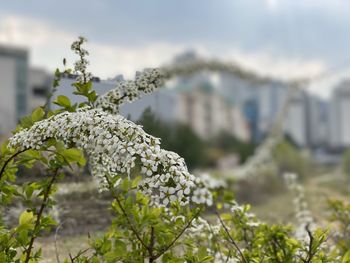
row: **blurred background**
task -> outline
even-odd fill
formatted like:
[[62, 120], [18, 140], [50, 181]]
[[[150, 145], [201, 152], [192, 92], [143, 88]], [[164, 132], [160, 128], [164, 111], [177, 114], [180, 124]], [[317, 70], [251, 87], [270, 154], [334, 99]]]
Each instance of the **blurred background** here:
[[[304, 78], [311, 79], [293, 98], [284, 125], [285, 138], [271, 154], [280, 169], [259, 171], [264, 175], [257, 180], [233, 180], [232, 189], [239, 202], [255, 204], [254, 211], [267, 220], [276, 221], [287, 221], [291, 214], [290, 199], [280, 178], [284, 171], [297, 172], [303, 181], [313, 212], [323, 218], [323, 198], [338, 197], [348, 200], [350, 172], [350, 123], [348, 116], [350, 109], [350, 2], [343, 0], [234, 0], [120, 1], [56, 1], [14, 0], [0, 3], [0, 139], [5, 140], [22, 117], [30, 113], [34, 108], [44, 104], [51, 89], [54, 69], [61, 66], [64, 57], [70, 66], [76, 59], [69, 46], [80, 35], [88, 39], [90, 70], [94, 76], [94, 88], [101, 94], [115, 87], [117, 82], [134, 77], [135, 72], [145, 68], [200, 59], [216, 58], [226, 62], [232, 62], [258, 75], [274, 79], [268, 84], [255, 84], [225, 73], [202, 72], [190, 77], [180, 77], [169, 82], [164, 89], [144, 97], [135, 103], [124, 105], [120, 114], [142, 125], [147, 132], [162, 139], [163, 147], [178, 153], [184, 158], [190, 170], [210, 172], [218, 178], [225, 176], [247, 160], [266, 136], [286, 98], [288, 81]], [[108, 217], [100, 217], [103, 199], [97, 201], [92, 192], [97, 191], [87, 179], [70, 178], [64, 183], [66, 187], [59, 197], [61, 208], [60, 217], [73, 221], [61, 232], [78, 238], [94, 225], [96, 232], [108, 223]], [[77, 100], [72, 94], [73, 75], [62, 79], [58, 93], [70, 97], [73, 102]], [[82, 211], [87, 207], [92, 210], [82, 219]]]

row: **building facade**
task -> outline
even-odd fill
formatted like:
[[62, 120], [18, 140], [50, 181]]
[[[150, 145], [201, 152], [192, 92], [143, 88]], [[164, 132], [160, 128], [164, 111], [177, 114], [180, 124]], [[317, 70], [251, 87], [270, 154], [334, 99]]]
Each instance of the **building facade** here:
[[[179, 122], [190, 126], [198, 135], [204, 139], [209, 139], [221, 133], [219, 132], [225, 132], [234, 136], [243, 141], [250, 141], [250, 131], [249, 126], [240, 109], [229, 102], [223, 97], [208, 83], [203, 83], [192, 88], [181, 86], [171, 89], [163, 89], [151, 94], [145, 96], [131, 104], [126, 104], [121, 107], [121, 114], [127, 116], [133, 120], [138, 120], [145, 109], [150, 108], [155, 115], [161, 119], [168, 122]], [[180, 82], [182, 86], [185, 83]]]
[[1, 81], [0, 88], [1, 93], [0, 100], [0, 134], [7, 134], [14, 129], [20, 118], [27, 114], [28, 110], [28, 53], [25, 49], [6, 46], [0, 46], [0, 77]]
[[350, 123], [349, 119], [350, 107], [350, 80], [345, 80], [335, 87], [331, 99], [329, 109], [329, 131], [328, 129], [330, 147], [335, 148], [342, 148], [350, 146]]
[[52, 83], [54, 78], [43, 69], [39, 68], [31, 68], [29, 69], [28, 80], [29, 91], [28, 94], [28, 111], [29, 113], [33, 111], [37, 107], [45, 105], [48, 101], [48, 96], [51, 91]]

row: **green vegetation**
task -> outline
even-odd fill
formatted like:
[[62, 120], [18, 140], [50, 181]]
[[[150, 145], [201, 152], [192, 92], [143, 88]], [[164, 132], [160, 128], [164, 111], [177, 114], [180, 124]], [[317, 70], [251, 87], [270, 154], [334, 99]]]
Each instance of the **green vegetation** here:
[[[341, 201], [332, 201], [331, 206], [332, 216], [330, 220], [337, 223], [332, 228], [338, 236], [329, 235], [329, 230], [307, 224], [297, 231], [290, 224], [261, 222], [252, 212], [249, 205], [239, 205], [233, 198], [232, 189], [219, 185], [213, 186], [190, 174], [177, 154], [161, 149], [158, 142], [133, 123], [111, 113], [107, 113], [112, 101], [116, 105], [126, 98], [131, 99], [139, 95], [138, 91], [146, 92], [154, 86], [157, 71], [146, 71], [145, 81], [141, 81], [130, 90], [125, 88], [113, 93], [113, 99], [97, 108], [97, 97], [90, 80], [91, 74], [86, 71], [88, 53], [82, 46], [85, 40], [81, 38], [72, 45], [72, 50], [80, 56], [75, 65], [75, 72], [80, 75], [74, 85], [74, 94], [83, 97], [85, 101], [79, 104], [72, 104], [67, 97], [58, 97], [54, 102], [61, 107], [53, 112], [44, 107], [36, 109], [31, 115], [24, 118], [14, 134], [0, 149], [0, 202], [1, 206], [0, 235], [0, 262], [33, 263], [42, 260], [42, 237], [62, 226], [50, 214], [61, 199], [59, 187], [64, 191], [74, 186], [61, 184], [67, 170], [74, 171], [75, 167], [84, 167], [88, 157], [94, 175], [98, 180], [98, 188], [106, 194], [103, 204], [108, 204], [111, 217], [107, 229], [98, 230], [98, 234], [88, 237], [84, 246], [76, 243], [65, 262], [105, 262], [109, 263], [118, 262], [260, 262], [274, 263], [350, 262], [349, 237], [349, 205]], [[192, 133], [188, 134], [188, 128], [179, 127], [175, 129], [177, 137], [169, 137], [177, 143], [177, 148], [190, 156], [203, 151], [201, 141]], [[302, 159], [290, 145], [283, 143], [276, 150], [276, 162], [283, 170], [304, 171], [296, 170]], [[40, 165], [43, 176], [24, 183], [18, 182], [18, 168], [23, 166], [29, 169], [35, 165]], [[6, 213], [16, 202], [24, 205], [15, 222], [7, 222]], [[164, 125], [146, 115], [152, 121], [144, 125], [161, 135], [166, 132], [156, 128]], [[225, 151], [236, 151], [237, 141], [232, 140], [232, 144], [210, 145]], [[89, 202], [87, 193], [76, 191], [74, 199], [82, 198]], [[91, 210], [78, 211], [87, 219]], [[55, 87], [61, 75], [68, 70], [56, 73]], [[174, 141], [169, 140], [167, 147], [175, 147]], [[198, 165], [200, 160], [192, 159], [192, 165]], [[143, 83], [151, 79], [151, 88]], [[192, 142], [194, 149], [185, 151]], [[82, 238], [77, 238], [75, 242], [81, 242]], [[308, 207], [301, 202], [301, 208]], [[55, 256], [59, 259], [59, 251]]]
[[273, 153], [273, 157], [281, 173], [286, 172], [293, 172], [297, 174], [302, 178], [306, 177], [310, 172], [310, 161], [300, 153], [300, 151], [287, 140], [285, 140], [278, 144]]
[[161, 139], [162, 145], [163, 148], [177, 153], [185, 159], [186, 163], [190, 169], [201, 167], [216, 167], [218, 159], [219, 159], [231, 153], [237, 154], [241, 163], [245, 161], [254, 151], [254, 144], [243, 142], [231, 135], [224, 132], [209, 141], [204, 140], [201, 138], [187, 125], [175, 123], [167, 123], [157, 118], [150, 108], [147, 108], [143, 113], [138, 121], [138, 124], [142, 125], [145, 131], [150, 134]]

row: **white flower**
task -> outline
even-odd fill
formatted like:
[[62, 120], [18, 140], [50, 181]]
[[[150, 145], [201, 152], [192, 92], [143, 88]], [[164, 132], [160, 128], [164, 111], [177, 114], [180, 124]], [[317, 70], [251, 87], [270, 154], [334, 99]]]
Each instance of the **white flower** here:
[[[106, 173], [110, 176], [130, 175], [131, 171], [135, 166], [137, 160], [141, 162], [141, 174], [145, 175], [138, 186], [143, 193], [149, 195], [159, 194], [160, 201], [166, 206], [169, 202], [179, 201], [181, 205], [189, 204], [191, 191], [201, 184], [188, 171], [185, 162], [175, 153], [161, 149], [159, 139], [146, 134], [141, 127], [119, 115], [112, 115], [100, 109], [94, 109], [84, 108], [72, 113], [66, 111], [36, 123], [29, 129], [24, 129], [14, 135], [10, 140], [9, 147], [28, 148], [42, 148], [48, 138], [54, 138], [63, 141], [66, 146], [81, 148], [86, 152], [90, 162], [92, 174], [99, 178], [101, 190], [109, 188], [105, 178]], [[206, 198], [195, 199], [197, 203], [204, 203], [211, 204], [209, 191], [200, 193], [206, 194]], [[158, 175], [158, 168], [162, 173]], [[119, 179], [115, 186], [119, 184]]]

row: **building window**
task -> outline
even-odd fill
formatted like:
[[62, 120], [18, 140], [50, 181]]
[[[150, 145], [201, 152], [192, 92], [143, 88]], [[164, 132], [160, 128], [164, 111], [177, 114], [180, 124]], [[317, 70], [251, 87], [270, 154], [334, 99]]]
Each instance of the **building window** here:
[[27, 110], [26, 105], [27, 107], [26, 99], [26, 95], [24, 94], [17, 94], [17, 116], [20, 117], [21, 117], [27, 113], [26, 110]]
[[48, 89], [48, 88], [44, 86], [34, 86], [32, 90], [33, 95], [39, 97], [46, 97], [48, 92], [47, 93]]

